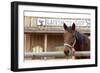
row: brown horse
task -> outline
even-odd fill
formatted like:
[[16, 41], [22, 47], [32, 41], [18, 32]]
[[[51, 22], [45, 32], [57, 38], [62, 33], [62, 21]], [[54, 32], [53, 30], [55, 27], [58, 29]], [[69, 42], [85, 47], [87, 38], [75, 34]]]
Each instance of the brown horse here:
[[[64, 51], [65, 55], [68, 55], [68, 53], [71, 52], [69, 51], [74, 49], [74, 51], [90, 51], [90, 39], [88, 38], [89, 37], [79, 32], [74, 28], [76, 28], [75, 23], [71, 24], [73, 25], [69, 27], [64, 23], [63, 27], [64, 26], [65, 33], [64, 31]], [[79, 56], [81, 57], [74, 57], [77, 59], [83, 59], [90, 58], [90, 55], [89, 57], [85, 57]]]

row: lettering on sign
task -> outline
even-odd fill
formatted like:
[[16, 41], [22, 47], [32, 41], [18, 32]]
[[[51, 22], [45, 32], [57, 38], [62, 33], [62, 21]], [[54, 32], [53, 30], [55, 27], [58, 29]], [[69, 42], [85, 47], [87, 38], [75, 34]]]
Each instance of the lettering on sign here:
[[73, 22], [78, 26], [90, 26], [91, 20], [86, 18], [75, 18], [77, 19], [73, 18], [64, 18], [66, 19], [62, 18], [64, 19], [58, 18], [37, 18], [37, 25], [44, 26], [63, 26], [63, 23], [65, 23], [69, 26], [71, 26]]

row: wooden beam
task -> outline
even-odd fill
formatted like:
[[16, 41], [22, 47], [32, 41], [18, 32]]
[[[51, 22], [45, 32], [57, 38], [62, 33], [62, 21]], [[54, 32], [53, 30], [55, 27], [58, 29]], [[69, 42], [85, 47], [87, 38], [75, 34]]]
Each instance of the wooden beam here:
[[[47, 34], [44, 34], [44, 52], [47, 52]], [[47, 59], [47, 57], [44, 57], [44, 59]]]
[[47, 34], [45, 34], [44, 37], [44, 52], [47, 52]]
[[[50, 29], [46, 30], [42, 30], [37, 28], [30, 28], [32, 27], [28, 28], [25, 27], [24, 29], [25, 33], [62, 33], [63, 35], [64, 31], [63, 28], [58, 30], [59, 29], [52, 29], [48, 30]], [[85, 30], [81, 30], [79, 29], [77, 30], [83, 33], [90, 33], [90, 29]]]
[[[25, 57], [65, 57], [65, 56], [64, 52], [27, 52], [23, 55], [25, 55]], [[71, 55], [73, 56], [90, 56], [90, 51], [76, 51], [76, 52]]]

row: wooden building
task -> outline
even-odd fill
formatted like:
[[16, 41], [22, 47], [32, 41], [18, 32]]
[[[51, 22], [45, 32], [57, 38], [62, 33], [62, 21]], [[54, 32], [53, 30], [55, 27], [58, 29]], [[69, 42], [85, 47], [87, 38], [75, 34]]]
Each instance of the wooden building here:
[[27, 52], [46, 52], [59, 51], [63, 51], [64, 49], [62, 47], [64, 43], [63, 44], [64, 40], [63, 33], [64, 33], [63, 24], [62, 24], [64, 20], [67, 24], [67, 21], [70, 27], [71, 23], [71, 22], [75, 21], [75, 23], [79, 24], [83, 24], [84, 22], [84, 25], [78, 25], [76, 28], [77, 30], [88, 35], [90, 35], [90, 19], [77, 19], [67, 18], [69, 19], [55, 18], [41, 17], [25, 16], [24, 19], [24, 25], [25, 23], [24, 30], [24, 51]]

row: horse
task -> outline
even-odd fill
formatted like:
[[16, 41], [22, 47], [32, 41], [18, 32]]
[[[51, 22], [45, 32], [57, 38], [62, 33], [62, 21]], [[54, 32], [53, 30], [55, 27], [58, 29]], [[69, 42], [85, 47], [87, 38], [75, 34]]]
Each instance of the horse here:
[[[90, 40], [87, 35], [83, 34], [76, 30], [76, 26], [75, 23], [71, 24], [73, 25], [68, 27], [65, 23], [63, 24], [64, 30], [64, 53], [67, 57], [70, 52], [71, 51], [75, 52], [76, 51], [90, 51]], [[89, 59], [90, 57], [91, 56], [81, 57], [83, 56], [78, 57], [80, 56], [75, 56], [75, 59]]]

